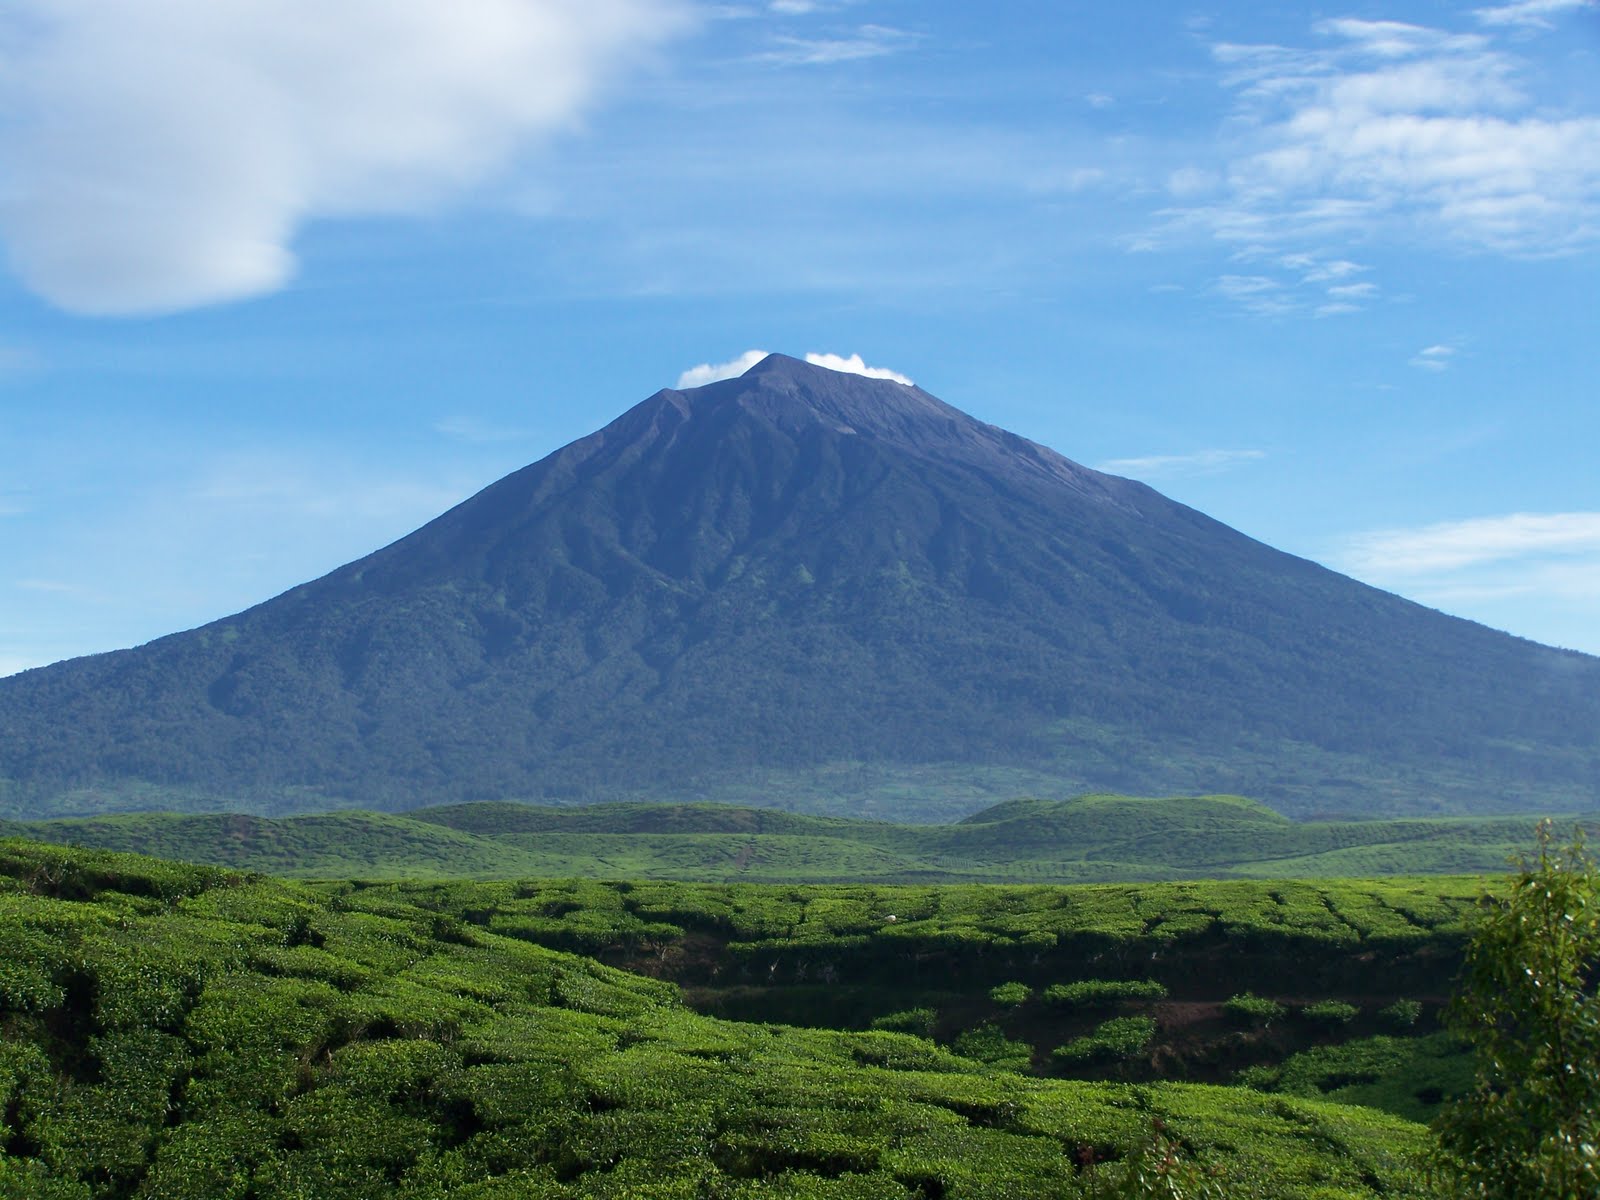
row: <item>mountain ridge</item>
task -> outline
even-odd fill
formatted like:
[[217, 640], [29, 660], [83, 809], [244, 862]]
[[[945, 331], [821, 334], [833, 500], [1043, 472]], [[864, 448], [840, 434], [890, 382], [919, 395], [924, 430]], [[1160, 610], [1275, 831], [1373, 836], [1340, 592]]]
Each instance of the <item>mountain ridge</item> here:
[[244, 612], [140, 647], [0, 679], [0, 815], [34, 816], [157, 807], [291, 811], [359, 805], [393, 810], [452, 800], [736, 799], [798, 804], [838, 815], [948, 817], [1024, 792], [1240, 792], [1295, 813], [1571, 810], [1594, 801], [1600, 773], [1600, 659], [1542, 647], [1425, 609], [1259, 543], [1138, 483], [1102, 474], [965, 414], [917, 388], [771, 356], [737, 379], [654, 394], [595, 432], [498, 481], [400, 540]]

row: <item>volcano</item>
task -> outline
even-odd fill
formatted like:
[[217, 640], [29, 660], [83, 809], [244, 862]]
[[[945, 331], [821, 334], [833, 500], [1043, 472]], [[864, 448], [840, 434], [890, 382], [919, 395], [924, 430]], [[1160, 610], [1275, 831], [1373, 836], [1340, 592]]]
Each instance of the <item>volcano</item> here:
[[0, 680], [0, 814], [29, 817], [154, 808], [291, 812], [350, 805], [388, 809], [485, 798], [542, 801], [714, 798], [839, 813], [936, 820], [1018, 794], [1239, 792], [1300, 816], [1581, 809], [1600, 801], [1600, 659], [1537, 645], [1409, 602], [1257, 542], [1136, 482], [1099, 473], [951, 407], [921, 389], [771, 355], [737, 379], [655, 394], [598, 431], [499, 481], [398, 542], [235, 616], [129, 650], [74, 660]]

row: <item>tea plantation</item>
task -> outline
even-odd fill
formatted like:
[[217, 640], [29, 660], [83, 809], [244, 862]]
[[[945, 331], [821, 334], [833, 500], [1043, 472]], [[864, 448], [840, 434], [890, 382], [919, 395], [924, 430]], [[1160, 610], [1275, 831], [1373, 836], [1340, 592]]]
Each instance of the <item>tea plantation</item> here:
[[[1075, 888], [839, 888], [585, 883], [307, 884], [122, 854], [0, 841], [0, 1196], [51, 1198], [401, 1198], [754, 1197], [1024, 1200], [1112, 1195], [1139, 1156], [1175, 1156], [1229, 1198], [1423, 1197], [1424, 1127], [1389, 1112], [1316, 1098], [1339, 1067], [1308, 1056], [1320, 1045], [1388, 1071], [1402, 1053], [1368, 1028], [1428, 1014], [1452, 968], [1476, 885], [1446, 880], [1334, 885], [1225, 883]], [[1181, 1053], [1203, 1054], [1210, 1021], [1231, 1050], [1193, 1074], [1216, 1076], [1223, 1058], [1258, 1059], [1254, 1088], [1173, 1081]], [[1237, 1024], [1222, 1008], [1248, 985], [1284, 998], [1283, 1017]], [[707, 1013], [742, 1003], [786, 1010], [786, 1020], [728, 1021]], [[1344, 1022], [1309, 1021], [1302, 1010], [1333, 999], [1354, 1010]], [[926, 1018], [882, 1006], [931, 996]], [[1389, 1043], [1421, 1043], [1391, 1028]], [[1420, 997], [1395, 1010], [1397, 990]]]

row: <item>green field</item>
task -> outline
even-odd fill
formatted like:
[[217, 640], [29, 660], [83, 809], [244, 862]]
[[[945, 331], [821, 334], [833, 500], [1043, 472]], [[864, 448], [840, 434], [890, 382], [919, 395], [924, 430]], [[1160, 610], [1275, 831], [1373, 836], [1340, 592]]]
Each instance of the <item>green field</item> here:
[[1350, 877], [1432, 873], [1496, 873], [1530, 842], [1533, 817], [1294, 822], [1258, 803], [1231, 796], [1151, 799], [1095, 795], [1065, 801], [1019, 800], [996, 805], [953, 825], [904, 825], [804, 815], [771, 808], [634, 803], [562, 808], [484, 802], [390, 814], [347, 812], [276, 819], [234, 814], [141, 814], [0, 825], [0, 834], [135, 852], [307, 878], [521, 877], [536, 876], [770, 882], [967, 882], [1064, 883], [1156, 879]]
[[[1318, 1098], [1349, 1070], [1307, 1056], [1326, 1046], [1358, 1063], [1412, 1064], [1417, 1082], [1440, 1079], [1438, 1040], [1372, 1033], [1397, 998], [1415, 992], [1423, 1035], [1459, 951], [1477, 885], [1461, 880], [1054, 887], [853, 887], [564, 882], [302, 883], [107, 852], [0, 842], [0, 1195], [43, 1198], [452, 1197], [881, 1198], [899, 1200], [1068, 1200], [1112, 1185], [1154, 1128], [1235, 1197], [1274, 1200], [1427, 1197], [1419, 1167], [1428, 1139], [1422, 1125], [1378, 1108]], [[1262, 1024], [1232, 1022], [1223, 1003], [1275, 962], [1283, 1016]], [[719, 1019], [711, 1009], [743, 1001], [795, 1006], [805, 1021]], [[1196, 1055], [1193, 1078], [1252, 1070], [1254, 1087], [1177, 1081], [1180, 1050]], [[626, 971], [556, 946], [586, 948], [630, 966]], [[927, 1012], [878, 1010], [920, 997]], [[1092, 977], [1123, 986], [1051, 987]], [[1389, 1107], [1426, 1105], [1415, 1088]]]

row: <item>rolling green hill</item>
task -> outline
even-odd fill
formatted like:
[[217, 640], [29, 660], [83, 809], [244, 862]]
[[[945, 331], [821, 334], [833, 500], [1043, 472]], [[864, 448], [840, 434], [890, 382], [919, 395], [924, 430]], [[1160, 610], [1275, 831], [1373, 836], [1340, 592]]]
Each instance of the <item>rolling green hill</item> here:
[[1105, 475], [967, 415], [917, 388], [835, 372], [774, 354], [739, 379], [649, 397], [603, 429], [503, 479], [400, 541], [245, 612], [138, 647], [0, 678], [0, 815], [19, 819], [161, 809], [281, 814], [464, 801], [764, 800], [800, 810], [893, 820], [947, 820], [1022, 794], [1240, 792], [1300, 818], [1559, 811], [1600, 804], [1600, 659], [1534, 644], [1418, 606], [1257, 542], [1136, 482]]
[[1188, 878], [1335, 876], [1495, 872], [1530, 843], [1532, 818], [1471, 818], [1295, 823], [1260, 804], [1232, 796], [1150, 799], [1094, 794], [1067, 801], [1026, 800], [1003, 803], [954, 825], [906, 826], [710, 804], [625, 804], [557, 808], [485, 803], [417, 810], [406, 814], [341, 813], [274, 819], [245, 815], [146, 814], [0, 825], [0, 832], [303, 877], [339, 878], [568, 876], [766, 881], [1075, 882]]

